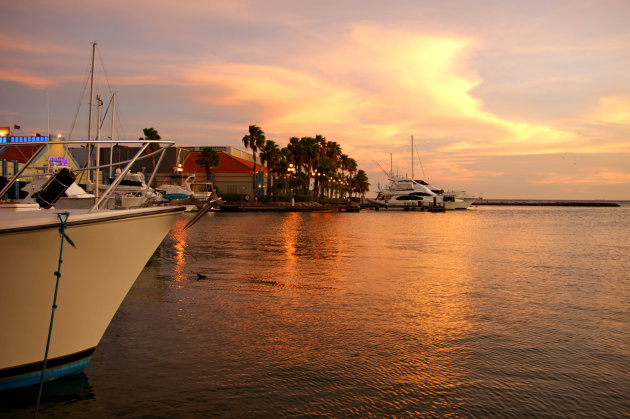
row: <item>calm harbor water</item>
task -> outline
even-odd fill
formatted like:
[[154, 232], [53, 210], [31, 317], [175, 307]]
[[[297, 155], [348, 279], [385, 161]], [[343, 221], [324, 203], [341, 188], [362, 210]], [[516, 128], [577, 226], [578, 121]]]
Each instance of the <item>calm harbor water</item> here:
[[[630, 205], [619, 208], [513, 207], [481, 207], [467, 211], [436, 214], [406, 212], [219, 214], [205, 217], [190, 230], [181, 231], [189, 216], [183, 216], [152, 258], [120, 308], [84, 374], [46, 385], [40, 417], [285, 417], [486, 417], [491, 416], [630, 417]], [[2, 394], [0, 415], [21, 417], [32, 414], [34, 389]]]

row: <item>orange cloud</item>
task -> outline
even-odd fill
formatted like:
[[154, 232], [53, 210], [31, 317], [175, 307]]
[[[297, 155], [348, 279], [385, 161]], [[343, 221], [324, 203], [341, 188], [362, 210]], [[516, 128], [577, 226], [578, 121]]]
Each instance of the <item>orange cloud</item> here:
[[587, 117], [595, 122], [605, 124], [612, 124], [630, 126], [630, 98], [622, 96], [610, 96], [606, 97], [600, 98], [599, 103], [599, 109]]
[[33, 72], [17, 68], [0, 68], [0, 80], [8, 81], [23, 84], [38, 89], [43, 89], [49, 87], [55, 83], [48, 77], [43, 76]]
[[[442, 153], [489, 155], [514, 155], [556, 153], [570, 148], [574, 151], [590, 152], [589, 142], [577, 134], [550, 126], [506, 120], [485, 110], [482, 102], [470, 93], [483, 80], [469, 68], [468, 56], [477, 45], [473, 38], [427, 34], [387, 28], [368, 23], [360, 23], [343, 36], [335, 35], [335, 42], [322, 42], [325, 48], [308, 50], [294, 58], [281, 57], [275, 65], [246, 64], [225, 62], [215, 59], [185, 68], [196, 68], [178, 78], [180, 82], [199, 87], [198, 103], [236, 106], [255, 103], [261, 109], [266, 119], [260, 123], [276, 132], [295, 132], [295, 127], [306, 127], [321, 132], [333, 132], [340, 137], [361, 139], [364, 143], [379, 144], [397, 138], [405, 142], [409, 134], [420, 131], [428, 137], [458, 136], [463, 139], [439, 148]], [[222, 95], [204, 93], [204, 86], [220, 87]]]
[[531, 181], [538, 184], [624, 184], [630, 184], [630, 173], [618, 172], [605, 167], [592, 167], [587, 169], [581, 170], [579, 174], [571, 175], [556, 173], [552, 173], [538, 174], [544, 176], [543, 178]]
[[76, 50], [75, 49], [41, 39], [34, 41], [29, 40], [23, 37], [16, 37], [8, 35], [4, 33], [0, 33], [0, 49], [6, 52], [8, 51], [12, 52], [27, 53], [39, 55], [46, 55], [50, 56], [63, 55], [76, 55]]

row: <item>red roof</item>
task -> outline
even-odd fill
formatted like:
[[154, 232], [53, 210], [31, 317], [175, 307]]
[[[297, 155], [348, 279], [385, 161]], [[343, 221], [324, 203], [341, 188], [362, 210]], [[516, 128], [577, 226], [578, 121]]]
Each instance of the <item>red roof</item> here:
[[0, 154], [0, 158], [9, 161], [17, 161], [21, 164], [25, 164], [32, 155], [42, 146], [40, 145], [33, 145], [29, 146], [9, 146], [5, 151]]
[[[230, 155], [224, 152], [218, 152], [219, 158], [219, 165], [211, 169], [213, 173], [243, 173], [252, 174], [253, 162]], [[197, 164], [196, 161], [200, 153], [201, 152], [191, 152], [183, 165], [184, 173], [205, 173], [205, 168]], [[259, 171], [267, 172], [267, 168], [259, 164], [256, 165], [256, 170]]]

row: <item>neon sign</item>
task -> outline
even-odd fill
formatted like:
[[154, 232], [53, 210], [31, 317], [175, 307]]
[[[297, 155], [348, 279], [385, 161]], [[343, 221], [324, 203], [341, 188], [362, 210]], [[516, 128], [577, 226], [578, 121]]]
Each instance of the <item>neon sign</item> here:
[[21, 143], [44, 142], [48, 142], [50, 137], [46, 136], [10, 136], [6, 137], [0, 136], [0, 144], [13, 143]]
[[67, 166], [68, 161], [67, 158], [62, 157], [48, 156], [47, 160], [49, 164]]

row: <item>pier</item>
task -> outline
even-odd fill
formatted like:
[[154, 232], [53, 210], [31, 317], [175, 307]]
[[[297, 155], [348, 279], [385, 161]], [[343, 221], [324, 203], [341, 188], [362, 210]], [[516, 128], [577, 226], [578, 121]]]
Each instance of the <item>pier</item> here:
[[361, 206], [357, 204], [319, 204], [301, 205], [299, 202], [294, 205], [260, 204], [225, 204], [221, 205], [220, 210], [223, 212], [348, 212], [360, 212]]

